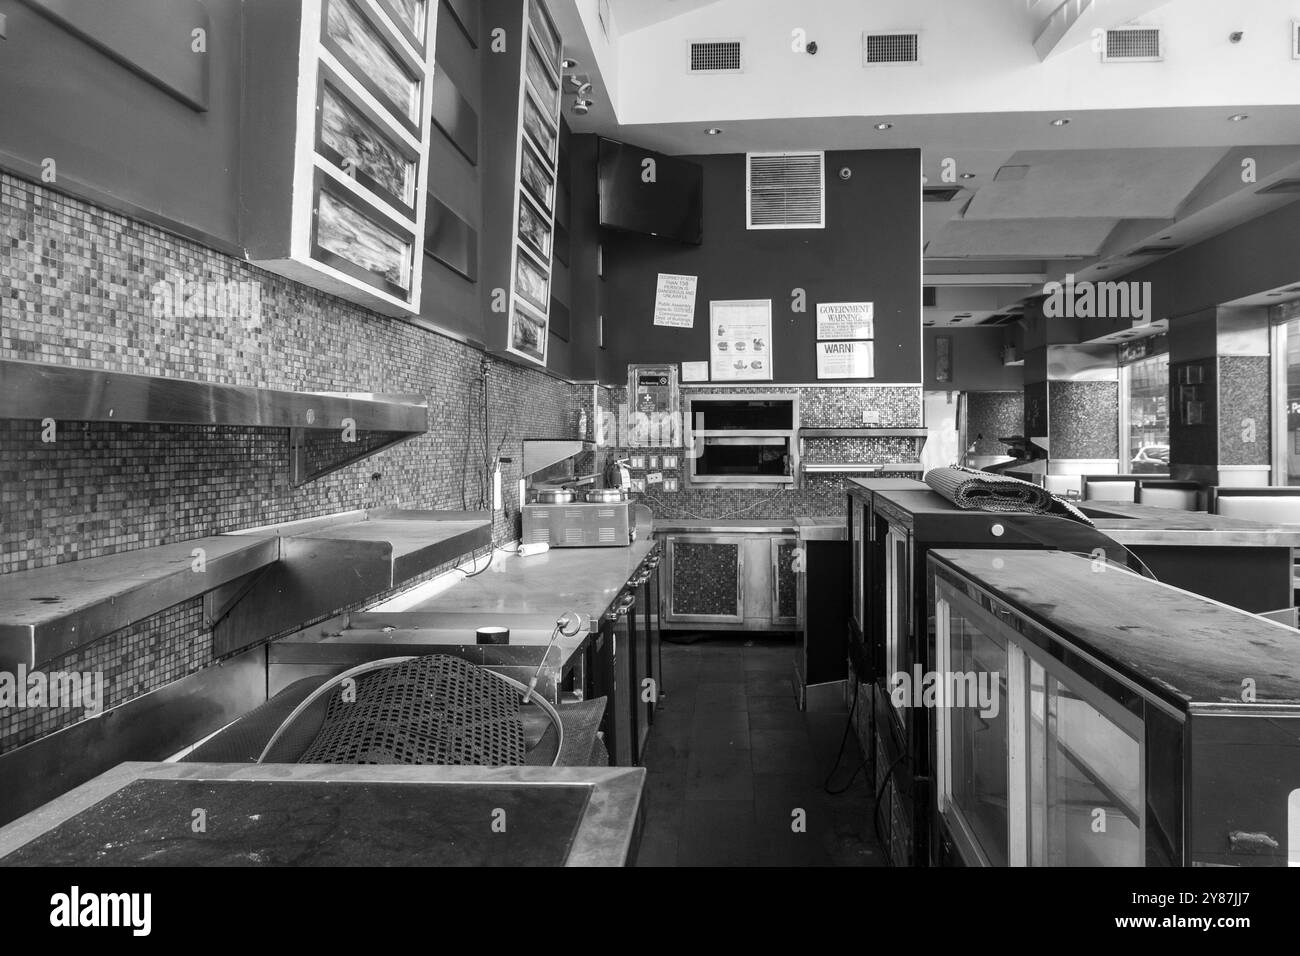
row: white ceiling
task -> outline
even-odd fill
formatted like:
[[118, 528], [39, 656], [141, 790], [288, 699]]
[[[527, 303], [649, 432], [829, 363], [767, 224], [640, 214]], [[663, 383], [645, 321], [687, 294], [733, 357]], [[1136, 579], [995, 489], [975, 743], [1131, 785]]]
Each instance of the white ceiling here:
[[[912, 148], [921, 150], [921, 175], [932, 186], [944, 184], [944, 168], [955, 166], [961, 192], [952, 202], [923, 204], [927, 285], [975, 273], [970, 285], [946, 284], [925, 323], [968, 325], [1003, 313], [1033, 291], [1021, 282], [992, 287], [996, 275], [1111, 278], [1154, 260], [1130, 255], [1142, 245], [1177, 246], [1196, 242], [1300, 197], [1295, 194], [1260, 196], [1255, 191], [1275, 178], [1300, 175], [1300, 64], [1288, 46], [1298, 6], [1287, 0], [1068, 0], [872, 0], [818, 0], [611, 0], [615, 35], [607, 41], [596, 24], [596, 0], [551, 0], [567, 48], [596, 86], [591, 114], [567, 119], [576, 132], [595, 132], [671, 154], [733, 153], [759, 150]], [[1165, 60], [1158, 63], [1102, 64], [1090, 44], [1093, 30], [1136, 20], [1165, 32]], [[866, 69], [860, 64], [862, 30], [914, 30], [921, 34], [921, 65]], [[682, 66], [685, 44], [691, 39], [744, 39], [744, 74], [688, 77]], [[791, 52], [790, 35], [797, 26], [820, 46], [816, 57]], [[999, 167], [1029, 166], [1023, 179], [994, 182]], [[1256, 183], [1242, 182], [1240, 163], [1248, 157], [1258, 164]], [[1236, 45], [1227, 36], [1236, 29], [1245, 35]]]

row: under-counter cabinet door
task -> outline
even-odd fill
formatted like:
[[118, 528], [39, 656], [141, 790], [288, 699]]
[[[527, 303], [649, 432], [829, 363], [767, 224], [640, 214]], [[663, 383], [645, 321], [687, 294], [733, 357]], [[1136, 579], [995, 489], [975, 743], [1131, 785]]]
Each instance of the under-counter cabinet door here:
[[799, 626], [798, 591], [799, 571], [803, 558], [798, 539], [794, 537], [782, 538], [770, 538], [770, 546], [772, 569], [771, 620], [773, 626], [795, 629]]
[[744, 620], [743, 586], [745, 557], [744, 552], [745, 537], [730, 535], [691, 535], [666, 537], [666, 605], [663, 623], [668, 626], [680, 624], [742, 624]]

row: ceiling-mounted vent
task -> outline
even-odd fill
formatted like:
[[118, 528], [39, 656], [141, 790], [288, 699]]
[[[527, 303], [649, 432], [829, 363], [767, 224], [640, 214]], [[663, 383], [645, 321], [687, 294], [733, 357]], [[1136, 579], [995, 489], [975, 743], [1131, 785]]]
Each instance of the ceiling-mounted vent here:
[[1149, 62], [1163, 60], [1163, 38], [1159, 28], [1146, 26], [1127, 26], [1106, 30], [1104, 50], [1102, 54], [1102, 62]]
[[1263, 187], [1257, 190], [1257, 194], [1290, 193], [1300, 193], [1300, 178], [1286, 178]]
[[1300, 59], [1300, 20], [1293, 20], [1291, 26], [1292, 54], [1293, 59]]
[[919, 64], [919, 34], [912, 32], [887, 32], [881, 33], [863, 32], [863, 66], [907, 64]]
[[979, 322], [978, 325], [982, 327], [991, 326], [1004, 326], [1012, 323], [1018, 320], [1018, 315], [1007, 313], [997, 313]]
[[1178, 251], [1182, 246], [1169, 246], [1147, 245], [1136, 249], [1127, 254], [1131, 257], [1163, 256]]
[[954, 185], [947, 185], [943, 186], [927, 186], [923, 188], [923, 201], [936, 203], [941, 202], [950, 202], [963, 191], [963, 187]]
[[824, 177], [824, 155], [821, 151], [807, 152], [747, 153], [747, 228], [754, 229], [825, 228]]
[[707, 41], [689, 41], [688, 46], [688, 69], [690, 73], [739, 73], [743, 71], [742, 41], [738, 40], [709, 40]]

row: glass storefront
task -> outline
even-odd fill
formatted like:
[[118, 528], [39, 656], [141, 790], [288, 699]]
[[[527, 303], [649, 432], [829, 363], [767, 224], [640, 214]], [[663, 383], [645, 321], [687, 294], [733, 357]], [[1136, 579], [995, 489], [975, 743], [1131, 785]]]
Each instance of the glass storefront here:
[[1169, 355], [1163, 354], [1139, 360], [1124, 367], [1123, 371], [1127, 400], [1127, 460], [1123, 470], [1135, 474], [1169, 474]]

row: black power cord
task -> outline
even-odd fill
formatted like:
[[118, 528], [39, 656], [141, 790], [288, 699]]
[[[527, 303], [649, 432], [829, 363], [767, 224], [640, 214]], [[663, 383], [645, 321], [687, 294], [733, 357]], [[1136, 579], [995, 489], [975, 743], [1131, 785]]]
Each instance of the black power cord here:
[[853, 719], [857, 708], [860, 689], [860, 683], [855, 679], [854, 693], [837, 755], [833, 765], [823, 784], [823, 791], [829, 795], [839, 795], [848, 791], [852, 786], [858, 774], [867, 764], [869, 760], [865, 757], [842, 788], [832, 789], [830, 784], [843, 758], [847, 741], [853, 725]]

